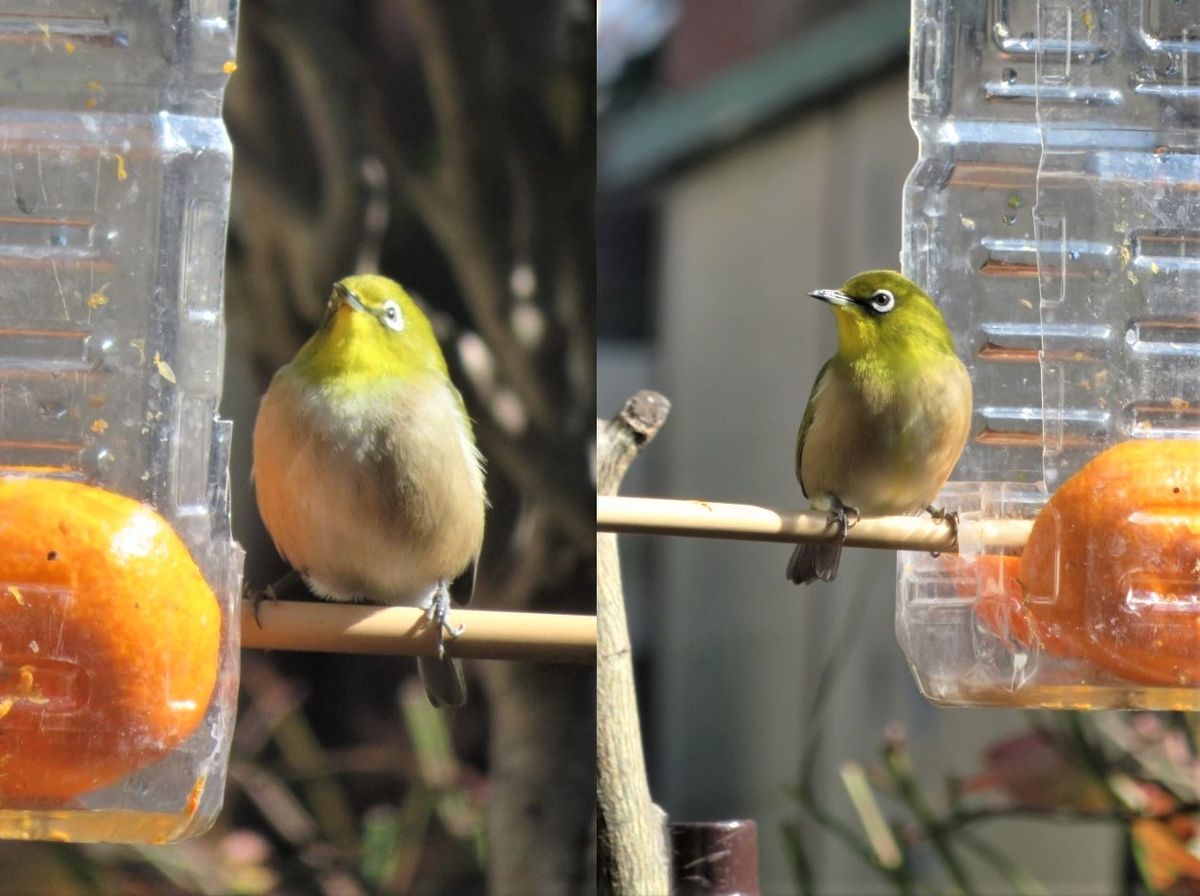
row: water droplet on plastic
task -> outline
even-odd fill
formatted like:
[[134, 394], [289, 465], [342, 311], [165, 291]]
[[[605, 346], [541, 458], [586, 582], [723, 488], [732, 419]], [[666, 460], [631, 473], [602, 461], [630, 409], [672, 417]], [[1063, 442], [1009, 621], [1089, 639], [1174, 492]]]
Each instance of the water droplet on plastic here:
[[1018, 73], [1013, 67], [1006, 67], [1001, 74], [1002, 81], [1006, 84], [1012, 84], [1016, 82], [1018, 78]]
[[111, 466], [114, 458], [111, 452], [106, 448], [96, 444], [91, 444], [80, 453], [80, 464], [86, 476], [95, 477]]
[[55, 420], [64, 418], [68, 413], [68, 408], [66, 404], [61, 402], [43, 401], [38, 404], [38, 410], [42, 417], [49, 420]]
[[100, 338], [92, 337], [86, 341], [86, 356], [93, 369], [99, 372], [113, 373], [117, 368], [119, 362], [118, 355], [118, 350], [115, 340], [111, 337]]
[[1007, 213], [1002, 216], [1002, 222], [1006, 225], [1010, 226], [1015, 223], [1017, 218], [1016, 214], [1011, 213]]

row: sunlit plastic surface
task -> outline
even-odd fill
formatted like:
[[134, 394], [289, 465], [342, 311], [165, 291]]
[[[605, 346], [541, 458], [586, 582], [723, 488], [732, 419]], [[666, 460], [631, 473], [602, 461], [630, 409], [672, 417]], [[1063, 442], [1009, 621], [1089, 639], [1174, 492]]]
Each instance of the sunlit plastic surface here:
[[[142, 3], [0, 0], [0, 474], [58, 477], [91, 483], [153, 505], [184, 541], [221, 605], [220, 673], [210, 707], [194, 733], [167, 757], [114, 783], [53, 806], [0, 799], [0, 836], [159, 842], [198, 833], [210, 824], [220, 805], [235, 704], [237, 642], [233, 611], [241, 577], [241, 553], [230, 534], [227, 477], [230, 424], [217, 418], [223, 359], [222, 280], [232, 152], [220, 115], [223, 92], [233, 70], [236, 2], [229, 0]], [[28, 699], [16, 686], [15, 663], [29, 664], [28, 645], [4, 642], [4, 619], [18, 604], [0, 600], [0, 674], [8, 689], [0, 701]], [[39, 645], [33, 675], [76, 660], [56, 655], [53, 641]], [[6, 741], [0, 717], [0, 777], [7, 752], [38, 749], [36, 743]], [[66, 617], [76, 611], [68, 593], [36, 611]], [[121, 738], [122, 731], [92, 731], [89, 736]], [[60, 715], [46, 724], [71, 725], [79, 721]]]
[[[972, 520], [1034, 517], [1050, 495], [1104, 449], [1126, 440], [1200, 437], [1200, 5], [1180, 0], [953, 0], [914, 0], [909, 112], [922, 149], [905, 191], [903, 269], [938, 296], [972, 376], [975, 392], [974, 431], [943, 503], [962, 512], [964, 557], [989, 552], [971, 533]], [[1054, 654], [1044, 642], [1018, 645], [981, 623], [976, 605], [980, 587], [928, 555], [905, 553], [899, 559], [897, 634], [923, 692], [938, 703], [1200, 708], [1200, 682], [1181, 672], [1174, 687], [1133, 682], [1087, 658]], [[1158, 592], [1129, 587], [1125, 607], [1129, 614], [1168, 613], [1197, 627], [1195, 650], [1200, 657], [1200, 570], [1192, 570]]]

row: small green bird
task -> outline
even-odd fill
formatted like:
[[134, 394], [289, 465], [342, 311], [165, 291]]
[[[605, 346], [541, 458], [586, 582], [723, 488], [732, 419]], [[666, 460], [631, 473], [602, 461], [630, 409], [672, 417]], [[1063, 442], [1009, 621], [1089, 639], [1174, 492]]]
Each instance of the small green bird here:
[[[254, 432], [254, 477], [260, 514], [278, 549], [314, 593], [324, 598], [426, 607], [429, 621], [454, 636], [462, 631], [448, 625], [449, 597], [465, 604], [470, 599], [484, 530], [485, 498], [483, 463], [463, 401], [453, 383], [428, 319], [401, 285], [379, 275], [350, 276], [335, 284], [321, 326], [291, 361], [276, 373], [262, 401]], [[420, 672], [433, 705], [458, 706], [467, 699], [460, 661], [440, 657], [417, 659]]]
[[786, 573], [792, 582], [832, 581], [836, 574], [849, 516], [915, 514], [927, 509], [936, 516], [945, 515], [930, 506], [963, 451], [973, 414], [970, 376], [956, 354], [949, 329], [935, 304], [918, 286], [894, 271], [878, 270], [854, 275], [840, 290], [821, 289], [809, 295], [832, 305], [838, 328], [838, 350], [824, 365], [815, 380], [798, 434], [795, 472], [814, 509], [828, 511], [839, 526], [840, 538], [834, 543], [803, 543], [796, 546]]

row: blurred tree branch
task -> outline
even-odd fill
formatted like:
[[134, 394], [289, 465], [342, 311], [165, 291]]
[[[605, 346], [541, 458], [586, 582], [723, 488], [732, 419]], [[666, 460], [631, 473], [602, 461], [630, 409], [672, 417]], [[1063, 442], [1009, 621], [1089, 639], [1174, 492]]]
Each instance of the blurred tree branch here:
[[[272, 371], [291, 358], [297, 344], [308, 336], [331, 283], [349, 270], [362, 235], [367, 191], [359, 170], [362, 153], [361, 127], [356, 127], [347, 83], [328, 77], [328, 57], [349, 59], [352, 53], [337, 33], [321, 35], [306, 19], [274, 18], [262, 5], [248, 4], [243, 11], [242, 42], [255, 44], [254, 50], [243, 50], [244, 80], [228, 93], [225, 116], [236, 143], [228, 291], [235, 302], [253, 302], [249, 312], [257, 324], [254, 351], [263, 370]], [[296, 180], [297, 169], [316, 173], [316, 179]]]

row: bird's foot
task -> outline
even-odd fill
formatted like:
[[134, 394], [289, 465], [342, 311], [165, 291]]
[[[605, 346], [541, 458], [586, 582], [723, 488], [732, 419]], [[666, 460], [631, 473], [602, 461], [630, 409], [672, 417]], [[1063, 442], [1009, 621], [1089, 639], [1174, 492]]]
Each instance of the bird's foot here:
[[428, 622], [436, 627], [437, 633], [437, 659], [443, 659], [445, 651], [445, 641], [447, 637], [452, 640], [458, 638], [465, 629], [464, 625], [454, 625], [449, 622], [450, 606], [450, 599], [447, 585], [444, 580], [438, 583], [433, 599], [426, 611], [425, 615]]
[[858, 509], [844, 504], [834, 497], [834, 505], [828, 516], [829, 522], [836, 525], [838, 529], [838, 541], [841, 542], [845, 540], [848, 530], [856, 525], [861, 519], [861, 515]]
[[[934, 521], [944, 521], [949, 523], [951, 527], [955, 543], [957, 543], [959, 530], [960, 515], [958, 511], [948, 511], [944, 508], [938, 508], [931, 505], [926, 508]], [[931, 556], [936, 557], [940, 556], [940, 552], [931, 552]]]
[[243, 587], [243, 598], [253, 601], [253, 617], [259, 629], [263, 628], [260, 616], [260, 609], [263, 602], [269, 599], [274, 605], [279, 603], [279, 592], [288, 592], [304, 588], [303, 581], [297, 571], [291, 570], [277, 581], [261, 589], [256, 588], [247, 583]]
[[253, 599], [253, 614], [255, 622], [258, 628], [262, 629], [262, 624], [260, 616], [260, 607], [264, 600], [269, 600], [276, 605], [280, 602], [274, 585], [269, 585], [264, 589], [257, 591]]

